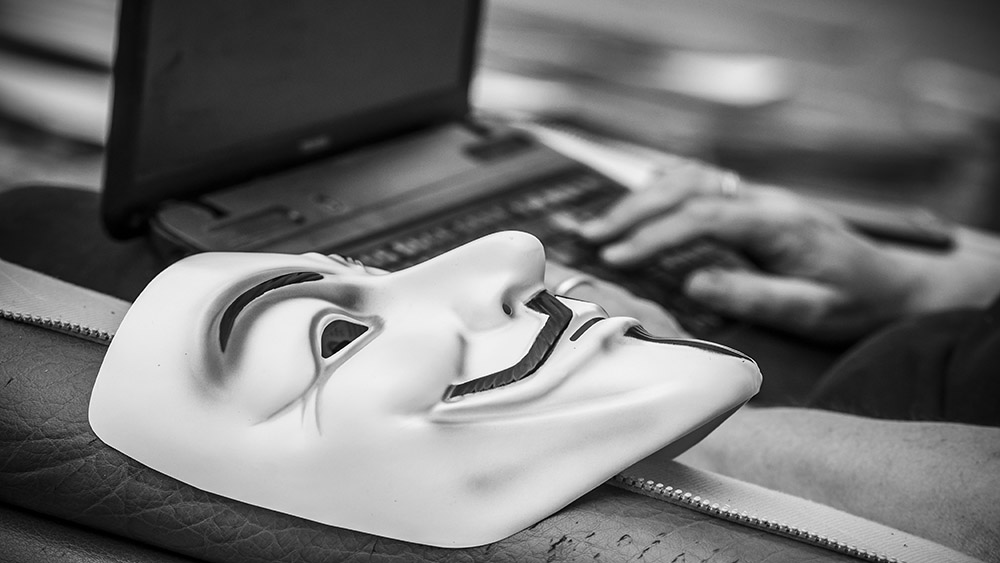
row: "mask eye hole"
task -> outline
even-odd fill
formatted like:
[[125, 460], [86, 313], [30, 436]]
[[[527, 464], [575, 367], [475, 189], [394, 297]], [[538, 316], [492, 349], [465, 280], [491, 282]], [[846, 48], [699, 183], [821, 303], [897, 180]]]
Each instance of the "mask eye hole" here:
[[342, 319], [336, 319], [328, 324], [324, 329], [320, 339], [320, 347], [322, 358], [329, 358], [355, 340], [367, 331], [369, 327], [357, 323]]

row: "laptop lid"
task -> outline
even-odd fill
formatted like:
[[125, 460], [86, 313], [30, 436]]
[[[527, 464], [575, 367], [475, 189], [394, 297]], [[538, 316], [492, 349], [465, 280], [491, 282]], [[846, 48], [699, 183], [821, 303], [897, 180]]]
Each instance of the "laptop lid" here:
[[464, 117], [468, 110], [468, 93], [479, 23], [480, 0], [243, 0], [236, 2], [193, 0], [130, 0], [122, 3], [114, 85], [115, 91], [106, 160], [102, 213], [107, 229], [118, 238], [139, 234], [161, 202], [195, 197], [219, 188], [412, 130]]

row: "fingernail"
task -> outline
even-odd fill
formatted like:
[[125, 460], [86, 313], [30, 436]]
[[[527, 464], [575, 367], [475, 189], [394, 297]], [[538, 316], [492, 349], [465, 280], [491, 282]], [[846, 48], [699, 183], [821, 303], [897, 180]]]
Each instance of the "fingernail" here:
[[625, 245], [610, 245], [603, 248], [600, 253], [602, 260], [610, 264], [620, 264], [628, 261], [631, 256], [630, 249]]
[[723, 291], [724, 281], [722, 270], [715, 268], [705, 268], [697, 271], [691, 274], [685, 282], [685, 292], [693, 297], [711, 297]]
[[569, 213], [563, 212], [556, 212], [549, 216], [549, 219], [553, 225], [562, 230], [575, 233], [579, 232], [581, 224], [581, 221]]
[[593, 220], [589, 220], [589, 221], [578, 223], [576, 227], [577, 233], [585, 238], [592, 239], [599, 238], [603, 232], [603, 228], [599, 221]]

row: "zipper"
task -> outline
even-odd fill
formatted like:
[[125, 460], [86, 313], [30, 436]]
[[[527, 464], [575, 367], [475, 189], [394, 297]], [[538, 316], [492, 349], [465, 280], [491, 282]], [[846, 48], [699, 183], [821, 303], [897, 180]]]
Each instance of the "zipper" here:
[[0, 308], [0, 318], [20, 322], [82, 338], [105, 345], [109, 345], [114, 335], [108, 331], [94, 328], [88, 326], [52, 318], [18, 312]]
[[722, 505], [699, 495], [694, 491], [677, 488], [640, 477], [618, 474], [608, 482], [622, 489], [691, 509], [725, 520], [787, 537], [809, 544], [875, 563], [904, 563], [896, 558], [854, 546], [830, 537], [814, 533], [804, 529], [761, 517], [753, 513], [726, 504]]

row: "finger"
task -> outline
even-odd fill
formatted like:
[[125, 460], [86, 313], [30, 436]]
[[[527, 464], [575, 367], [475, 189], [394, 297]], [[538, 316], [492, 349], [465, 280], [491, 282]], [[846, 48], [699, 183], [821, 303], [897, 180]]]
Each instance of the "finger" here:
[[547, 260], [544, 276], [544, 284], [549, 291], [554, 291], [562, 282], [575, 276], [581, 275], [581, 272], [558, 263], [551, 260]]
[[677, 337], [690, 338], [691, 336], [677, 321], [671, 314], [667, 312], [659, 305], [651, 301], [639, 299], [634, 306], [632, 316], [640, 321], [644, 329], [654, 336], [666, 338]]
[[839, 293], [831, 287], [805, 279], [784, 277], [748, 271], [728, 271], [713, 269], [697, 271], [689, 277], [685, 285], [685, 292], [689, 297], [731, 317], [786, 330], [813, 331], [830, 319], [830, 315], [839, 299]]
[[594, 283], [578, 286], [571, 297], [600, 304], [611, 317], [622, 316], [636, 318], [649, 333], [662, 337], [685, 337], [689, 336], [670, 314], [659, 305], [649, 300], [638, 297], [622, 287], [600, 280], [596, 279]]
[[[587, 283], [575, 286], [570, 297], [587, 301], [601, 305], [611, 316], [627, 316], [637, 318], [650, 333], [663, 337], [685, 337], [689, 336], [670, 314], [657, 304], [649, 300], [636, 296], [622, 287], [606, 281], [594, 278]], [[550, 291], [557, 292], [557, 288], [565, 281], [585, 274], [576, 270], [551, 261], [547, 261], [544, 284]]]
[[747, 250], [753, 255], [761, 251], [760, 246], [777, 243], [781, 222], [777, 221], [766, 203], [754, 198], [738, 199], [706, 198], [690, 201], [681, 206], [672, 214], [648, 221], [625, 236], [601, 249], [600, 256], [606, 263], [617, 266], [627, 266], [640, 262], [662, 249], [679, 245], [700, 237], [711, 237], [736, 248]]
[[600, 242], [613, 239], [628, 231], [649, 218], [669, 212], [682, 202], [706, 190], [706, 186], [710, 183], [708, 169], [703, 165], [690, 161], [663, 172], [648, 186], [624, 198], [611, 207], [601, 216], [588, 221], [579, 226], [579, 232], [583, 237], [595, 242]]

